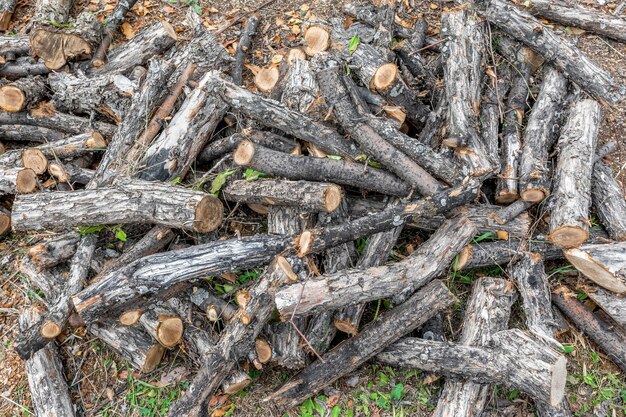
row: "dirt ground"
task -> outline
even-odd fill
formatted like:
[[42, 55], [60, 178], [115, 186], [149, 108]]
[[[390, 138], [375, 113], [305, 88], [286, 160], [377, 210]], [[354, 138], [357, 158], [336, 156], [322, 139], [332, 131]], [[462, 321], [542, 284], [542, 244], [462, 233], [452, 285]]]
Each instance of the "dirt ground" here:
[[[358, 371], [341, 379], [315, 398], [289, 413], [283, 415], [261, 403], [261, 399], [287, 379], [290, 373], [280, 369], [250, 371], [255, 381], [250, 387], [233, 396], [216, 396], [211, 399], [209, 415], [216, 417], [225, 415], [240, 416], [428, 416], [436, 404], [443, 380], [412, 370], [396, 370], [369, 364]], [[91, 338], [82, 329], [61, 336], [59, 344], [72, 395], [80, 416], [164, 416], [170, 405], [186, 387], [193, 374], [188, 371], [192, 366], [180, 351], [170, 351], [159, 369], [147, 375], [137, 374], [101, 343]], [[11, 235], [0, 241], [0, 416], [33, 416], [27, 380], [22, 362], [13, 351], [12, 344], [17, 332], [17, 315], [20, 310], [37, 302], [40, 296], [32, 291], [14, 266], [28, 247], [46, 237], [42, 235]], [[569, 363], [568, 368], [567, 395], [576, 416], [626, 416], [626, 378], [598, 347], [572, 326], [560, 339], [567, 347]], [[301, 42], [300, 24], [303, 20], [340, 15], [345, 0], [313, 0], [309, 1], [277, 0], [257, 11], [263, 21], [249, 59], [251, 63], [260, 66], [269, 64], [274, 56], [284, 53]], [[224, 0], [220, 1], [186, 0], [171, 1], [138, 0], [116, 41], [121, 42], [130, 37], [144, 25], [159, 18], [173, 23], [184, 40], [183, 16], [189, 7], [198, 9], [207, 28], [218, 29], [240, 14], [254, 9], [265, 1]], [[592, 58], [613, 74], [621, 85], [626, 85], [626, 45], [567, 28], [555, 26]], [[615, 140], [619, 143], [618, 152], [610, 156], [615, 172], [624, 183], [626, 179], [626, 102], [605, 111], [599, 142]], [[493, 388], [488, 407], [490, 416], [532, 416], [534, 411], [532, 400], [517, 391]], [[451, 3], [437, 1], [403, 0], [405, 7], [410, 12], [401, 17], [409, 22], [419, 15], [426, 15], [431, 34], [437, 35], [441, 11]], [[463, 275], [450, 272], [448, 282], [455, 294], [464, 301], [471, 288], [471, 280], [481, 273]], [[103, 19], [115, 4], [115, 0], [76, 0], [76, 10], [91, 10]], [[549, 272], [552, 280], [576, 284], [581, 278], [570, 268], [554, 265]], [[17, 33], [24, 28], [32, 12], [32, 3], [23, 0], [14, 20], [14, 29]], [[448, 331], [452, 337], [457, 334], [464, 307], [461, 301], [450, 314]], [[619, 2], [599, 0], [577, 0], [580, 5], [612, 11]], [[224, 45], [232, 50], [238, 38], [240, 26], [234, 25], [221, 35]], [[399, 257], [408, 254], [411, 236], [404, 236], [394, 254]], [[523, 328], [523, 316], [518, 302], [514, 309], [512, 325]], [[481, 274], [502, 275], [502, 270], [492, 269]], [[116, 242], [112, 236], [104, 236], [111, 241]], [[129, 241], [134, 237], [129, 230]]]

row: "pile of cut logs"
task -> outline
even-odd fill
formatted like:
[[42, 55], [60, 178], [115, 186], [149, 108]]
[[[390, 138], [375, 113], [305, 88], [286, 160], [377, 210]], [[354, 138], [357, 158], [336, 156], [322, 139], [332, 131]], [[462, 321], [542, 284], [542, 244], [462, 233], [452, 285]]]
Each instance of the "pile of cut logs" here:
[[[187, 16], [188, 37], [181, 39], [169, 24], [159, 21], [141, 29], [133, 39], [107, 51], [133, 0], [120, 0], [103, 27], [91, 14], [70, 15], [72, 0], [38, 0], [28, 35], [1, 37], [0, 137], [5, 145], [0, 160], [0, 233], [37, 231], [39, 240], [18, 263], [21, 272], [43, 295], [40, 307], [22, 312], [15, 349], [25, 361], [36, 415], [75, 416], [54, 338], [80, 325], [142, 373], [156, 369], [168, 349], [179, 349], [199, 367], [185, 395], [171, 407], [170, 416], [199, 416], [215, 392], [236, 393], [251, 382], [247, 370], [279, 366], [301, 371], [264, 400], [281, 409], [292, 408], [368, 361], [424, 370], [447, 377], [434, 414], [438, 416], [481, 415], [491, 383], [509, 386], [531, 396], [541, 416], [571, 416], [565, 396], [566, 360], [557, 337], [569, 321], [596, 342], [612, 361], [626, 372], [626, 200], [605, 159], [617, 144], [596, 145], [604, 107], [620, 102], [626, 91], [569, 40], [537, 19], [544, 18], [625, 42], [625, 19], [546, 0], [529, 0], [523, 8], [500, 0], [478, 0], [444, 10], [438, 38], [427, 37], [427, 24], [419, 18], [413, 27], [403, 26], [393, 0], [372, 6], [346, 5], [344, 18], [305, 22], [303, 41], [265, 67], [248, 64], [259, 17], [245, 16], [234, 56], [227, 53], [215, 33], [207, 30], [192, 10]], [[443, 316], [457, 300], [445, 283], [450, 272], [497, 266], [506, 278], [476, 275], [458, 336], [444, 330]], [[580, 288], [551, 285], [543, 262], [566, 259], [581, 273]], [[519, 298], [525, 313], [524, 330], [508, 328], [511, 306]], [[259, 278], [243, 283], [232, 277], [252, 268], [262, 268]], [[392, 307], [373, 316], [372, 301], [387, 299]], [[255, 88], [243, 87], [244, 67], [253, 71]], [[575, 291], [586, 293], [595, 304], [581, 304]], [[111, 231], [126, 244], [110, 247]], [[141, 237], [127, 239], [123, 227]], [[224, 283], [235, 288], [223, 295]]]

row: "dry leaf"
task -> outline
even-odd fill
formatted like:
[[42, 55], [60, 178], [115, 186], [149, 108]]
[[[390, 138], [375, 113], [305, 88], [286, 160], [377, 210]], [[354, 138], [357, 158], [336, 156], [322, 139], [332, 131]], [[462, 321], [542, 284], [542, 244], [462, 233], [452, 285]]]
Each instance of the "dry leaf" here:
[[304, 4], [300, 6], [300, 8], [301, 10], [306, 12], [307, 11], [311, 8], [310, 7], [308, 4]]
[[210, 13], [219, 13], [219, 10], [214, 7], [210, 7], [204, 10], [208, 11]]
[[430, 5], [430, 9], [433, 10], [434, 10], [438, 9], [438, 5], [434, 3], [431, 3]]
[[291, 28], [294, 35], [297, 35], [301, 33], [301, 29], [300, 26], [294, 25], [295, 26], [291, 26], [293, 27]]
[[275, 23], [277, 26], [281, 26], [286, 24], [286, 21], [284, 19], [280, 18], [276, 18]]
[[156, 386], [163, 387], [170, 385], [176, 384], [176, 383], [181, 381], [190, 374], [189, 370], [182, 366], [178, 366], [165, 373], [161, 376], [160, 380], [155, 383]]
[[214, 407], [218, 405], [224, 404], [228, 398], [228, 395], [221, 395], [215, 396], [215, 395], [210, 398], [208, 405], [210, 407]]
[[279, 64], [283, 59], [284, 58], [283, 55], [279, 54], [277, 54], [273, 56], [271, 60], [271, 64]]
[[126, 38], [128, 40], [132, 39], [135, 35], [135, 29], [127, 22], [123, 22], [120, 28], [120, 30], [122, 33]]
[[347, 29], [351, 27], [354, 22], [354, 18], [350, 16], [349, 16], [345, 18], [343, 23], [344, 29]]

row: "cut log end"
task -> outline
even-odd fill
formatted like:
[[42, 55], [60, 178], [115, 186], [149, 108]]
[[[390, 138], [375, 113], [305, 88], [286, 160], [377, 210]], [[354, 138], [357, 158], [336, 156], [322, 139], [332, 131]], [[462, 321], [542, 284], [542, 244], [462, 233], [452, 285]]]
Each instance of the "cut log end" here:
[[626, 294], [626, 286], [620, 281], [615, 279], [614, 274], [605, 267], [597, 262], [586, 252], [577, 248], [563, 250], [563, 252], [568, 261], [584, 275], [591, 278], [594, 282], [603, 287], [618, 294]]
[[235, 151], [233, 155], [233, 160], [236, 164], [241, 166], [249, 164], [252, 160], [254, 156], [255, 152], [255, 148], [254, 144], [250, 141], [245, 140], [240, 143]]
[[499, 204], [509, 204], [515, 202], [519, 197], [518, 193], [508, 190], [502, 190], [496, 197], [496, 203]]
[[558, 406], [564, 397], [567, 373], [567, 361], [564, 356], [560, 356], [556, 361], [553, 366], [551, 385], [550, 405], [554, 407]]
[[107, 146], [107, 143], [105, 139], [99, 132], [96, 131], [92, 132], [91, 137], [85, 141], [85, 146], [90, 149], [102, 148]]
[[544, 200], [547, 195], [547, 191], [545, 189], [535, 188], [530, 188], [522, 192], [520, 196], [522, 200], [527, 202], [538, 203]]
[[163, 357], [165, 352], [165, 348], [160, 344], [156, 344], [150, 348], [147, 352], [145, 361], [141, 369], [142, 373], [148, 373], [153, 371], [158, 366], [161, 361]]
[[272, 91], [279, 79], [279, 72], [278, 68], [274, 67], [261, 69], [255, 76], [254, 82], [258, 89], [263, 92], [268, 93]]
[[13, 85], [6, 85], [1, 87], [0, 88], [0, 109], [9, 112], [18, 112], [24, 109], [26, 101], [26, 97], [24, 93], [17, 87]]
[[195, 213], [195, 219], [193, 225], [194, 230], [201, 233], [208, 233], [218, 228], [221, 224], [223, 220], [223, 205], [220, 200], [213, 196], [207, 195], [197, 205]]
[[21, 156], [22, 163], [25, 168], [31, 169], [38, 175], [42, 174], [46, 172], [48, 167], [48, 161], [46, 157], [43, 152], [37, 149], [31, 148], [33, 149], [26, 149], [22, 151]]
[[334, 185], [330, 185], [324, 192], [324, 205], [326, 212], [333, 212], [338, 208], [341, 203], [342, 199], [342, 191], [341, 187]]
[[20, 170], [16, 177], [16, 188], [19, 193], [25, 194], [35, 192], [38, 188], [37, 175], [34, 170], [28, 168]]
[[182, 320], [178, 317], [167, 317], [161, 320], [157, 329], [157, 339], [159, 343], [165, 347], [170, 348], [175, 346], [180, 343], [183, 334], [184, 328]]
[[347, 320], [338, 319], [334, 320], [334, 326], [339, 330], [352, 336], [355, 336], [358, 332], [358, 327], [351, 320]]
[[326, 51], [330, 45], [330, 35], [329, 31], [325, 28], [320, 26], [310, 26], [306, 31], [304, 35], [304, 40], [306, 45], [305, 52], [308, 56], [313, 56], [320, 52]]
[[48, 321], [42, 325], [42, 326], [40, 331], [42, 336], [46, 338], [51, 339], [57, 337], [62, 332], [62, 328], [56, 322]]
[[472, 245], [466, 245], [461, 251], [458, 255], [454, 265], [455, 270], [460, 270], [464, 268], [464, 267], [467, 263], [472, 257], [473, 248]]
[[303, 257], [307, 255], [310, 251], [312, 247], [314, 240], [313, 234], [309, 230], [305, 230], [297, 237], [296, 248], [296, 256]]
[[260, 337], [255, 340], [255, 349], [258, 361], [262, 364], [264, 364], [270, 361], [272, 357], [272, 350], [270, 345], [264, 338]]
[[371, 87], [376, 90], [381, 91], [387, 90], [389, 88], [394, 84], [398, 75], [398, 67], [393, 63], [387, 63], [378, 68], [372, 79], [371, 83]]
[[289, 65], [293, 64], [293, 62], [300, 60], [306, 60], [306, 53], [300, 48], [292, 48], [288, 53], [286, 58]]
[[260, 204], [252, 203], [248, 203], [247, 205], [250, 209], [256, 213], [263, 215], [267, 215], [269, 212], [269, 210], [267, 206]]
[[587, 240], [589, 236], [588, 231], [580, 227], [574, 226], [562, 226], [553, 231], [548, 235], [548, 240], [552, 242], [556, 245], [567, 248], [571, 248], [578, 247]]
[[131, 310], [125, 312], [120, 315], [119, 320], [122, 325], [129, 326], [134, 324], [138, 322], [144, 312], [141, 310]]
[[55, 162], [49, 164], [48, 169], [49, 174], [57, 180], [58, 182], [65, 183], [69, 182], [70, 176], [62, 165]]
[[10, 230], [11, 224], [11, 220], [10, 215], [4, 212], [5, 211], [0, 211], [0, 236], [4, 235], [6, 233]]
[[294, 282], [298, 280], [298, 276], [293, 270], [290, 264], [285, 257], [281, 256], [276, 256], [276, 268], [280, 270], [287, 278], [288, 281]]
[[43, 29], [37, 29], [30, 35], [31, 45], [34, 54], [43, 59], [46, 67], [52, 70], [58, 70], [64, 66], [70, 58], [91, 55], [92, 49], [91, 44], [79, 36], [75, 34], [60, 32], [53, 32]]

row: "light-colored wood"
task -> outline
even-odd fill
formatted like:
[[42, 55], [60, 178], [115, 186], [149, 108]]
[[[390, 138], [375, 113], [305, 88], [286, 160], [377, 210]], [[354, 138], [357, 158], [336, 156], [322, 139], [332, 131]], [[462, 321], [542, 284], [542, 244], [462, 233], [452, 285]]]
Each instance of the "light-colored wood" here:
[[314, 25], [307, 28], [304, 35], [305, 46], [305, 53], [309, 56], [313, 56], [320, 52], [326, 51], [330, 45], [330, 33], [327, 29], [322, 26], [317, 25]]
[[618, 294], [626, 294], [626, 255], [626, 242], [619, 243], [599, 244], [591, 244], [583, 245], [578, 248], [573, 248], [564, 250], [564, 254], [568, 261], [578, 269], [585, 276], [599, 285]]

